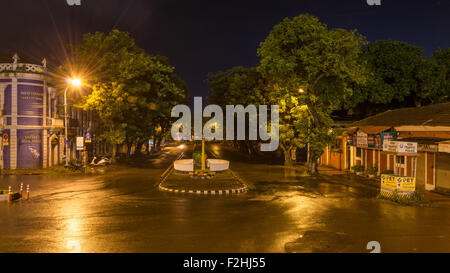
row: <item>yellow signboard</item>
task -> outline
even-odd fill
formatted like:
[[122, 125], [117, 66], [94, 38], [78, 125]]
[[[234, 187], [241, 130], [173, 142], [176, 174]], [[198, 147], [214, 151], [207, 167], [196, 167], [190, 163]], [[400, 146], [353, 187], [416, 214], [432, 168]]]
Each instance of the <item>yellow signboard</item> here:
[[416, 178], [408, 177], [401, 177], [397, 178], [397, 190], [399, 194], [412, 194], [415, 190]]
[[2, 143], [3, 141], [3, 146], [9, 146], [9, 135], [7, 133], [3, 133], [3, 137], [2, 135], [3, 140]]
[[397, 194], [402, 195], [409, 195], [415, 192], [415, 190], [416, 178], [410, 177], [402, 177], [391, 175], [382, 175], [381, 178], [381, 194], [386, 196], [390, 196], [393, 192], [397, 192]]
[[397, 188], [396, 183], [395, 176], [389, 175], [381, 175], [381, 191], [390, 192], [392, 192], [396, 190]]

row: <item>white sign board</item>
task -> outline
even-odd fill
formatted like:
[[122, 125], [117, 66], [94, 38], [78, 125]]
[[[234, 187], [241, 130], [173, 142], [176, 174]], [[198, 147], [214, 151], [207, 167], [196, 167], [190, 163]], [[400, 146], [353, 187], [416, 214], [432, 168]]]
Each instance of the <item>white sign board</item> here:
[[389, 141], [385, 140], [383, 143], [383, 151], [386, 152], [391, 152], [395, 153], [397, 150], [397, 143], [394, 141]]
[[365, 133], [361, 131], [358, 131], [357, 134], [357, 147], [368, 147], [368, 135]]
[[398, 153], [415, 154], [417, 153], [417, 143], [415, 142], [398, 142], [398, 146], [397, 151]]
[[416, 142], [411, 142], [391, 141], [384, 141], [383, 146], [383, 151], [388, 152], [406, 154], [416, 154], [418, 145]]
[[76, 147], [77, 151], [83, 151], [84, 149], [84, 137], [77, 137], [76, 140]]
[[438, 152], [438, 145], [436, 144], [418, 144], [418, 151], [421, 152]]

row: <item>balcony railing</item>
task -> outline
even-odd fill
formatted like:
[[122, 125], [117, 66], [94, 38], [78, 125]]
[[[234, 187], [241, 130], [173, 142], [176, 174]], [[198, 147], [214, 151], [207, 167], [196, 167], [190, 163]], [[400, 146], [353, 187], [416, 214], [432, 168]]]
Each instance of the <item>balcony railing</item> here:
[[59, 128], [63, 128], [64, 126], [64, 120], [60, 119], [58, 119], [52, 118], [52, 127]]
[[19, 63], [15, 65], [11, 63], [0, 63], [0, 73], [3, 72], [16, 72], [20, 73], [21, 72], [38, 73], [42, 73], [46, 72], [46, 68], [40, 65], [31, 64], [23, 63]]

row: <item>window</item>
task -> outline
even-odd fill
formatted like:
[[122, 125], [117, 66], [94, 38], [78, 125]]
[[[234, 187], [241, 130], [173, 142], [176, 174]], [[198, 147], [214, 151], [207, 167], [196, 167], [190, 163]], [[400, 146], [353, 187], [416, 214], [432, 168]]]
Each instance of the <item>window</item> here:
[[356, 151], [356, 157], [361, 158], [362, 154], [362, 149], [361, 148], [357, 148]]
[[396, 156], [396, 163], [399, 164], [403, 164], [401, 165], [405, 164], [405, 156]]

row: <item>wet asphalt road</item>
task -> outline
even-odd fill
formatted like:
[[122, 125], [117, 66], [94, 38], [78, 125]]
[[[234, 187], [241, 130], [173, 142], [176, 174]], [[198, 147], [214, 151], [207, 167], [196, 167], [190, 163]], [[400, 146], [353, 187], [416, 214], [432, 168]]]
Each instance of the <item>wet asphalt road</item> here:
[[356, 183], [352, 176], [323, 176], [315, 178], [303, 177], [299, 170], [273, 165], [269, 161], [250, 164], [245, 157], [213, 144], [210, 149], [219, 157], [232, 160], [231, 168], [247, 181], [251, 190], [247, 194], [236, 196], [203, 196], [181, 195], [159, 192], [154, 186], [162, 172], [179, 153], [177, 148], [168, 149], [163, 155], [137, 167], [114, 166], [103, 175], [81, 177], [3, 176], [0, 181], [0, 188], [6, 189], [9, 184], [17, 188], [21, 181], [31, 185], [31, 200], [12, 203], [0, 203], [0, 252], [201, 252], [283, 252], [287, 250], [299, 252], [370, 252], [365, 248], [369, 241], [380, 241], [382, 252], [450, 252], [450, 209], [443, 207], [423, 207], [403, 206], [375, 199], [377, 192], [375, 188]]

